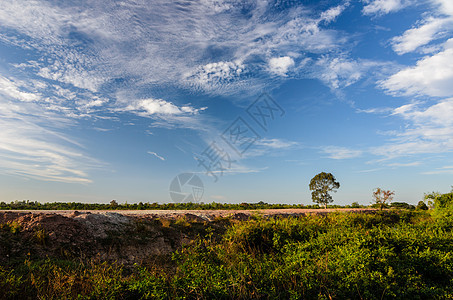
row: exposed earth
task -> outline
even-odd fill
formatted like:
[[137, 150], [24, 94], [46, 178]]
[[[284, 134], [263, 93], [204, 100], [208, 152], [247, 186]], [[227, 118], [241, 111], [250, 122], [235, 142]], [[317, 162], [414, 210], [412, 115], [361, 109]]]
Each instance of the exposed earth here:
[[155, 259], [167, 255], [180, 248], [185, 244], [189, 244], [198, 236], [203, 236], [212, 231], [214, 238], [219, 237], [230, 224], [258, 216], [267, 217], [274, 217], [279, 216], [286, 217], [310, 214], [324, 214], [334, 212], [351, 212], [364, 213], [374, 209], [270, 209], [266, 210], [176, 210], [93, 211], [0, 211], [0, 263], [6, 263], [27, 257], [34, 257], [43, 258], [48, 257], [95, 259], [103, 261], [116, 261], [127, 266]]

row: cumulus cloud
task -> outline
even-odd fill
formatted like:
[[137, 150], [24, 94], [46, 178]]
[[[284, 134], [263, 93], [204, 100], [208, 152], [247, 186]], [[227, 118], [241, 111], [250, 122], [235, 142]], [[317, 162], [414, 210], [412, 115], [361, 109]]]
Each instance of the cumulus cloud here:
[[121, 110], [135, 112], [140, 115], [144, 116], [163, 115], [173, 115], [192, 114], [196, 114], [207, 108], [196, 109], [188, 105], [181, 106], [177, 106], [171, 102], [166, 101], [162, 99], [154, 99], [150, 98], [146, 99], [139, 100]]
[[399, 93], [405, 95], [426, 95], [436, 97], [448, 97], [453, 95], [453, 85], [450, 83], [453, 82], [453, 68], [449, 67], [453, 64], [453, 39], [449, 39], [443, 46], [443, 50], [433, 55], [425, 57], [417, 62], [415, 66], [403, 69], [382, 82], [380, 86], [392, 93]]
[[281, 76], [287, 76], [287, 72], [292, 68], [293, 68], [295, 64], [293, 59], [291, 57], [287, 56], [282, 56], [284, 57], [279, 57], [271, 58], [269, 61], [269, 71], [274, 74]]

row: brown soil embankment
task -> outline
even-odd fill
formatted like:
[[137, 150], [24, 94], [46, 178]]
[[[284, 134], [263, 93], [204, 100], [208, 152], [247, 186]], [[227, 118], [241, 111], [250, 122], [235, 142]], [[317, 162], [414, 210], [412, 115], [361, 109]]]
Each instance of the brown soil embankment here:
[[28, 257], [36, 257], [79, 258], [115, 261], [125, 264], [141, 263], [147, 260], [167, 255], [192, 241], [198, 236], [204, 236], [210, 231], [219, 237], [231, 223], [249, 219], [254, 216], [273, 217], [278, 216], [287, 217], [311, 214], [325, 214], [333, 212], [369, 212], [369, 209], [270, 209], [268, 210], [186, 210], [170, 211], [166, 210], [126, 211], [0, 211], [0, 262], [5, 263], [12, 262]]

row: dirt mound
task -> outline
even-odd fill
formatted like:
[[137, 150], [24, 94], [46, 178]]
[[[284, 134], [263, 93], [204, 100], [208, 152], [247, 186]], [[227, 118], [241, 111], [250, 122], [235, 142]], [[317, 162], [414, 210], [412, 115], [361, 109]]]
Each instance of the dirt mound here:
[[93, 213], [76, 211], [68, 214], [46, 213], [38, 213], [4, 212], [0, 213], [1, 232], [0, 237], [0, 260], [4, 261], [26, 256], [45, 257], [49, 256], [62, 258], [75, 257], [98, 258], [102, 260], [115, 260], [127, 264], [141, 261], [153, 255], [168, 254], [180, 246], [183, 235], [170, 228], [163, 228], [162, 224], [152, 219], [146, 219], [128, 216], [112, 212]]
[[219, 239], [222, 234], [231, 223], [248, 220], [255, 215], [260, 215], [264, 217], [272, 217], [281, 216], [286, 217], [314, 213], [328, 213], [330, 210], [289, 210], [281, 209], [276, 210], [248, 211], [244, 210], [236, 211], [218, 210], [206, 211], [199, 210], [187, 211], [55, 211], [0, 211], [0, 262], [20, 259], [30, 256], [42, 258], [49, 257], [99, 259], [104, 260], [117, 261], [126, 265], [131, 265], [155, 257], [169, 254], [185, 244], [191, 243], [196, 237], [208, 235], [213, 229]]

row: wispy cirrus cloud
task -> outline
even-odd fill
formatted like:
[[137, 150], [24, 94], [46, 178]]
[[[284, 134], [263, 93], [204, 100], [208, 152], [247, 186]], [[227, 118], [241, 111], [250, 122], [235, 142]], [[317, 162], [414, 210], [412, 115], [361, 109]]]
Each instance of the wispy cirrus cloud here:
[[438, 168], [434, 170], [425, 172], [423, 172], [423, 174], [430, 175], [436, 175], [443, 174], [448, 175], [453, 174], [453, 166], [447, 166], [439, 168]]
[[[30, 83], [23, 84], [14, 78], [0, 84], [4, 86], [3, 94], [37, 103], [42, 109], [70, 119], [93, 118], [106, 114], [114, 117], [126, 113], [148, 118], [153, 127], [192, 129], [207, 135], [203, 139], [208, 140], [218, 132], [213, 121], [204, 115], [206, 107], [197, 103], [188, 103], [180, 97], [163, 96], [161, 91], [166, 88], [210, 95], [233, 95], [239, 97], [255, 94], [270, 84], [277, 86], [288, 79], [316, 78], [333, 90], [345, 88], [361, 80], [371, 71], [382, 67], [383, 63], [349, 56], [349, 35], [330, 25], [349, 8], [349, 1], [319, 9], [299, 3], [285, 4], [269, 1], [192, 1], [184, 4], [159, 0], [151, 3], [106, 1], [94, 4], [90, 2], [54, 3], [46, 1], [18, 1], [6, 0], [0, 13], [1, 41], [13, 47], [37, 51], [39, 59], [23, 58], [22, 62], [11, 64], [11, 73], [18, 73]], [[411, 1], [365, 1], [364, 14], [373, 15], [396, 11], [409, 5]], [[296, 146], [290, 142], [274, 139], [262, 139], [249, 155], [261, 155], [276, 149], [286, 149]], [[358, 150], [337, 148], [325, 148], [329, 157], [337, 159], [357, 157], [362, 153]], [[384, 86], [389, 91], [405, 91], [403, 75]], [[393, 46], [410, 51], [426, 44], [410, 45], [408, 37], [399, 41], [395, 38]]]
[[404, 119], [407, 123], [403, 130], [395, 131], [388, 134], [392, 141], [381, 146], [372, 148], [371, 152], [376, 155], [383, 156], [388, 159], [421, 154], [436, 153], [444, 153], [453, 151], [453, 122], [451, 116], [453, 113], [453, 99], [450, 98], [441, 100], [434, 104], [427, 104], [422, 102], [418, 102], [401, 106], [394, 109], [391, 115]]
[[[128, 2], [117, 4], [107, 1], [94, 6], [86, 2], [82, 7], [76, 4], [68, 5], [51, 4], [45, 1], [4, 1], [0, 22], [4, 27], [19, 31], [20, 35], [3, 34], [3, 39], [12, 43], [21, 40], [22, 44], [41, 51], [47, 60], [32, 62], [37, 76], [94, 92], [98, 92], [116, 78], [134, 79], [134, 88], [148, 88], [152, 85], [173, 85], [203, 90], [207, 92], [225, 94], [253, 88], [260, 90], [263, 85], [261, 76], [247, 76], [246, 71], [250, 69], [254, 72], [266, 72], [267, 67], [266, 60], [275, 65], [277, 57], [288, 57], [288, 53], [319, 53], [336, 47], [347, 41], [334, 30], [322, 27], [332, 22], [347, 8], [347, 3], [329, 8], [323, 11], [312, 11], [302, 5], [278, 8], [286, 12], [275, 15], [276, 4], [269, 2], [247, 1], [242, 2], [228, 1], [217, 1], [215, 5], [205, 1], [192, 1], [182, 8], [176, 3], [170, 4], [165, 1], [154, 1], [151, 5]], [[290, 66], [286, 65], [275, 74], [286, 76], [285, 70]]]
[[167, 160], [162, 156], [158, 155], [156, 152], [148, 151], [147, 153], [154, 156], [159, 159], [163, 161]]
[[70, 125], [68, 121], [62, 118], [56, 113], [43, 110], [37, 103], [23, 103], [19, 104], [6, 101], [0, 94], [0, 165], [3, 172], [23, 177], [33, 178], [48, 181], [55, 181], [71, 183], [91, 183], [88, 171], [101, 165], [100, 162], [88, 156], [85, 149], [78, 143], [56, 129], [47, 127], [48, 120], [52, 122], [61, 129]]
[[326, 146], [321, 149], [322, 153], [327, 154], [327, 158], [339, 160], [346, 159], [356, 158], [362, 155], [364, 151], [360, 150], [343, 147], [337, 146]]
[[0, 93], [6, 96], [8, 96], [14, 99], [25, 102], [31, 102], [40, 99], [40, 96], [36, 94], [28, 92], [22, 90], [20, 85], [15, 82], [15, 81], [0, 75]]
[[275, 138], [263, 138], [258, 140], [257, 140], [254, 145], [260, 147], [262, 147], [272, 149], [288, 149], [293, 147], [299, 145], [299, 143], [293, 141], [289, 141]]

